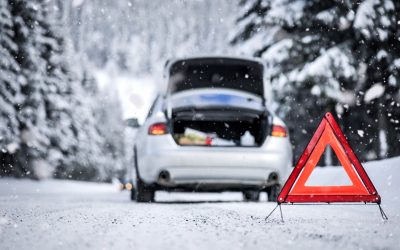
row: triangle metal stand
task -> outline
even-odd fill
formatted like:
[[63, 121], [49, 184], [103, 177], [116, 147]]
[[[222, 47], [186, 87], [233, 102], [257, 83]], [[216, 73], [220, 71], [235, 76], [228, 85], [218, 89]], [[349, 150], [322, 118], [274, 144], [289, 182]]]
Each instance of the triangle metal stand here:
[[281, 221], [282, 223], [284, 222], [283, 215], [282, 211], [281, 204], [277, 204], [273, 210], [266, 216], [265, 221], [269, 220], [268, 219], [278, 207], [279, 206], [280, 213], [281, 217]]
[[[281, 209], [281, 204], [278, 203], [270, 213], [265, 217], [265, 221], [269, 221], [268, 220], [277, 208], [279, 207], [281, 220], [282, 224], [284, 222], [282, 208]], [[378, 207], [383, 220], [386, 221], [388, 220], [388, 217], [382, 208], [380, 204], [378, 204]], [[328, 203], [325, 205], [333, 205], [329, 203]], [[311, 204], [303, 204], [306, 205], [313, 205]], [[293, 203], [292, 203], [291, 205], [297, 205]], [[321, 203], [320, 205], [322, 205]], [[350, 203], [349, 205], [351, 205]], [[356, 205], [355, 203], [354, 205]]]

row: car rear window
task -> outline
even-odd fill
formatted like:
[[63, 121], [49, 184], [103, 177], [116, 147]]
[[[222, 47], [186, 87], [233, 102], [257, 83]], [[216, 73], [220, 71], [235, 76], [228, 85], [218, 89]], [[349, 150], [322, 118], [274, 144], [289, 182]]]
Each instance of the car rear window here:
[[255, 61], [237, 59], [215, 58], [199, 58], [195, 59], [188, 59], [178, 61], [171, 65], [170, 69], [169, 92], [174, 93], [186, 90], [200, 88], [226, 88], [244, 91], [261, 96], [264, 94], [263, 83], [263, 65]]

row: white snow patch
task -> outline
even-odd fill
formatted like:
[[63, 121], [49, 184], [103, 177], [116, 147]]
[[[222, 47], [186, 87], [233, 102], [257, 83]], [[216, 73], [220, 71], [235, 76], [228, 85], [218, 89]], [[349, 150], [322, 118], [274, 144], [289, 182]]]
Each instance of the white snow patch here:
[[400, 58], [398, 58], [394, 60], [393, 63], [394, 64], [396, 68], [400, 68]]
[[388, 55], [386, 51], [384, 50], [379, 50], [377, 54], [377, 59], [380, 60], [386, 58]]
[[328, 24], [332, 23], [335, 17], [335, 14], [333, 10], [332, 9], [328, 9], [321, 12], [316, 15], [316, 19], [321, 21], [326, 24]]
[[365, 92], [364, 101], [367, 103], [371, 102], [372, 100], [380, 97], [384, 94], [385, 88], [382, 84], [378, 83], [379, 84], [375, 84], [369, 89]]
[[19, 144], [18, 144], [14, 142], [15, 143], [11, 143], [7, 145], [6, 144], [6, 148], [8, 152], [8, 153], [13, 154], [16, 152], [19, 147]]
[[294, 1], [289, 4], [285, 1], [270, 1], [271, 5], [268, 14], [265, 18], [265, 20], [267, 23], [272, 20], [273, 21], [278, 21], [276, 20], [284, 21], [289, 25], [293, 26], [294, 25], [303, 17], [304, 13], [304, 8], [307, 6], [306, 1]]
[[73, 0], [72, 3], [73, 8], [74, 7], [78, 7], [82, 5], [85, 0]]
[[317, 85], [314, 85], [311, 90], [311, 94], [315, 95], [316, 96], [320, 96], [322, 91], [321, 92], [321, 88]]
[[386, 157], [388, 151], [387, 136], [385, 132], [386, 131], [380, 130], [379, 133], [380, 153], [380, 157]]
[[31, 195], [37, 192], [35, 191], [40, 189], [41, 195], [61, 194], [73, 194], [77, 195], [80, 194], [84, 195], [98, 193], [116, 193], [118, 188], [117, 186], [105, 183], [97, 183], [78, 181], [64, 180], [48, 179], [37, 181], [26, 179], [0, 178], [0, 196], [9, 195]]
[[[6, 178], [0, 178], [0, 198], [1, 202], [0, 227], [0, 249], [124, 249], [128, 248], [145, 249], [260, 249], [277, 246], [281, 249], [296, 249], [300, 250], [313, 249], [398, 249], [398, 239], [400, 235], [400, 157], [390, 159], [365, 163], [364, 167], [382, 198], [382, 206], [390, 219], [383, 223], [377, 206], [353, 205], [330, 205], [322, 206], [314, 205], [300, 206], [292, 205], [282, 206], [285, 223], [280, 222], [279, 212], [275, 212], [267, 222], [263, 219], [277, 204], [268, 202], [241, 202], [241, 193], [176, 193], [156, 192], [156, 202], [148, 204], [130, 202], [128, 192], [118, 192], [115, 186], [107, 184], [54, 180], [36, 181]], [[343, 183], [347, 175], [339, 174], [342, 169], [338, 167], [317, 167], [314, 171], [319, 183]]]
[[263, 52], [262, 58], [268, 59], [269, 62], [272, 62], [272, 64], [278, 64], [288, 59], [289, 57], [288, 51], [293, 45], [293, 40], [288, 38], [284, 39], [273, 45], [264, 53]]
[[396, 86], [397, 85], [397, 81], [395, 77], [392, 75], [390, 75], [388, 79], [388, 81], [389, 85], [394, 86]]
[[353, 24], [354, 28], [362, 30], [362, 32], [368, 39], [371, 35], [369, 32], [368, 27], [372, 27], [374, 25], [373, 20], [376, 16], [375, 17], [375, 12], [374, 5], [379, 3], [379, 1], [377, 0], [366, 0], [359, 5], [355, 18], [354, 22]]
[[378, 36], [379, 34], [379, 39], [382, 41], [387, 40], [388, 36], [389, 36], [388, 31], [384, 30], [380, 28], [377, 28]]
[[9, 221], [7, 218], [8, 217], [0, 217], [0, 226], [3, 225], [7, 224]]
[[254, 52], [260, 50], [266, 46], [274, 44], [277, 36], [281, 30], [277, 27], [269, 27], [267, 33], [266, 31], [262, 29], [249, 39], [245, 41], [235, 48], [235, 52], [239, 54], [240, 55], [252, 56]]

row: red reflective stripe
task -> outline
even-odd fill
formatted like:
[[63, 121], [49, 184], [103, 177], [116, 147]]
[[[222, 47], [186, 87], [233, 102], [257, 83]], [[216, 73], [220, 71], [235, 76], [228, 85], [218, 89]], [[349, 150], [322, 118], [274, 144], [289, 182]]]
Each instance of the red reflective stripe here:
[[322, 202], [326, 203], [335, 202], [361, 202], [376, 203], [380, 203], [381, 199], [379, 195], [288, 195], [285, 200], [285, 202], [290, 203], [297, 203], [318, 202]]

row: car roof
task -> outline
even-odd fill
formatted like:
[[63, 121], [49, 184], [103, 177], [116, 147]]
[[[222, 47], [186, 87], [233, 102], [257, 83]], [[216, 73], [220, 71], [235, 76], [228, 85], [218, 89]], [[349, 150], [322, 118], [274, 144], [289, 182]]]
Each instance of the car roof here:
[[248, 61], [261, 64], [265, 69], [265, 65], [264, 61], [259, 58], [254, 57], [242, 56], [219, 55], [200, 55], [200, 56], [180, 57], [168, 59], [165, 64], [164, 73], [164, 77], [168, 76], [168, 70], [170, 66], [180, 61], [202, 59], [220, 59], [225, 60], [223, 59], [232, 60], [239, 60]]

